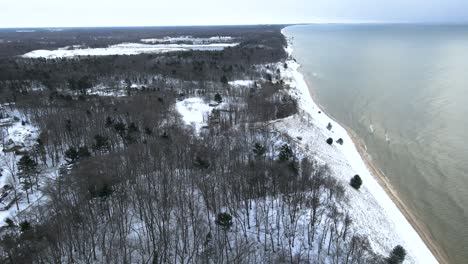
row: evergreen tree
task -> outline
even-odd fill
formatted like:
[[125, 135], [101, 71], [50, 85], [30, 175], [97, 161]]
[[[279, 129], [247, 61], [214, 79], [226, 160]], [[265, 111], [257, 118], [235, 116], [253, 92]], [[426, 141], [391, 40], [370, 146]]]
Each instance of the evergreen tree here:
[[222, 84], [226, 85], [227, 83], [228, 85], [228, 80], [226, 76], [224, 75], [223, 75], [220, 80]]
[[79, 147], [78, 152], [78, 157], [81, 158], [86, 158], [91, 156], [91, 153], [89, 151], [87, 146], [81, 146], [83, 147]]
[[392, 264], [398, 264], [403, 263], [404, 260], [406, 255], [406, 251], [401, 245], [397, 245], [391, 252], [389, 257], [387, 259], [387, 263]]
[[219, 213], [215, 222], [217, 225], [221, 227], [224, 231], [228, 231], [232, 226], [233, 224], [231, 215], [227, 213]]
[[216, 93], [214, 97], [214, 99], [219, 105], [222, 101], [222, 98], [220, 94], [218, 93]]
[[126, 124], [120, 121], [114, 124], [114, 129], [122, 138], [124, 137], [126, 130], [127, 132], [127, 128]]
[[95, 135], [94, 140], [95, 138], [95, 142], [93, 145], [93, 149], [95, 152], [99, 152], [104, 153], [110, 151], [111, 146], [108, 137], [100, 135]]
[[280, 152], [278, 158], [280, 159], [278, 160], [282, 162], [290, 160], [293, 156], [293, 154], [292, 150], [290, 146], [286, 144], [285, 144], [281, 147]]
[[106, 118], [105, 127], [109, 127], [113, 125], [114, 122], [113, 119], [109, 116]]
[[266, 152], [267, 151], [265, 147], [259, 143], [257, 142], [256, 142], [253, 147], [253, 150], [252, 150], [257, 158], [263, 156]]
[[354, 188], [358, 190], [361, 186], [363, 182], [362, 181], [362, 180], [359, 175], [355, 175], [352, 179], [351, 178], [350, 185]]
[[25, 220], [26, 221], [24, 221], [19, 224], [20, 230], [21, 232], [25, 232], [31, 228], [31, 226], [29, 222]]
[[42, 159], [43, 164], [46, 164], [47, 160], [46, 151], [44, 143], [41, 137], [43, 137], [43, 134], [41, 133], [40, 137], [36, 139], [36, 143], [33, 147], [34, 158], [35, 157], [40, 157], [41, 161]]
[[131, 122], [128, 127], [128, 133], [135, 133], [139, 131], [138, 126], [133, 122]]
[[72, 128], [71, 121], [70, 119], [67, 119], [65, 125], [66, 130], [69, 132], [71, 132]]
[[210, 163], [207, 161], [203, 159], [198, 156], [197, 156], [194, 163], [195, 167], [202, 169], [208, 169], [210, 167]]
[[65, 153], [65, 157], [68, 163], [71, 164], [78, 160], [79, 156], [79, 153], [75, 147], [69, 147], [69, 148]]
[[[28, 203], [30, 202], [29, 200], [29, 196], [28, 189], [29, 191], [30, 189], [32, 193], [33, 177], [38, 174], [37, 164], [29, 155], [25, 155], [19, 160], [17, 164], [18, 168], [18, 176], [22, 185], [22, 186], [26, 193]], [[36, 180], [36, 185], [37, 183], [37, 178]]]
[[80, 78], [76, 84], [77, 84], [77, 87], [76, 87], [82, 94], [86, 94], [86, 91], [87, 89], [92, 87], [92, 81], [90, 76], [82, 76], [84, 77]]
[[151, 128], [147, 127], [144, 128], [144, 133], [149, 136], [152, 135], [153, 132]]
[[103, 187], [103, 188], [100, 189], [99, 194], [98, 192], [99, 197], [105, 197], [110, 196], [113, 192], [112, 187], [107, 184], [106, 183]]
[[15, 225], [14, 221], [10, 218], [6, 218], [5, 220], [5, 224], [6, 223], [8, 227], [15, 227]]

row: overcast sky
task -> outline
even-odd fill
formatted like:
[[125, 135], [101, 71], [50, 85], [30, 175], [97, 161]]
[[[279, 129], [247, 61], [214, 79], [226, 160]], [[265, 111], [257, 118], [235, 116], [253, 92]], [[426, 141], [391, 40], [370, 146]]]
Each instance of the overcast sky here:
[[59, 27], [82, 26], [145, 26], [190, 25], [260, 24], [306, 23], [323, 22], [443, 22], [455, 23], [468, 22], [468, 0], [233, 0], [229, 1], [221, 0], [77, 0], [73, 1], [65, 0], [0, 0], [0, 27]]

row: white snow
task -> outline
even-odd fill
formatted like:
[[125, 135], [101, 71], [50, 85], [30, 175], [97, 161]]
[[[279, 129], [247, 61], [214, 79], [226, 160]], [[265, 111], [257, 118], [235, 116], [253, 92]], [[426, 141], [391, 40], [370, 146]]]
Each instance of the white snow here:
[[188, 125], [192, 126], [195, 130], [197, 134], [200, 132], [201, 128], [205, 125], [207, 120], [207, 116], [212, 108], [200, 98], [196, 97], [193, 98], [189, 98], [182, 101], [176, 102], [176, 109], [182, 116], [183, 121]]
[[[26, 196], [21, 189], [18, 180], [16, 163], [18, 162], [21, 156], [17, 155], [10, 151], [5, 151], [16, 146], [20, 146], [22, 150], [30, 150], [35, 142], [35, 140], [39, 133], [37, 128], [29, 124], [21, 124], [22, 115], [17, 111], [5, 110], [0, 104], [0, 111], [10, 116], [0, 120], [0, 143], [1, 147], [0, 151], [0, 168], [2, 176], [0, 178], [0, 189], [7, 185], [13, 186], [13, 187], [18, 189], [18, 197], [21, 197], [18, 203], [19, 211], [14, 203], [7, 211], [5, 208], [13, 199], [13, 191], [5, 192], [9, 194], [0, 200], [0, 226], [4, 224], [4, 220], [9, 217], [12, 218], [17, 214], [30, 206], [42, 197], [42, 195], [39, 191], [35, 191], [33, 194], [29, 194], [30, 203], [28, 204], [26, 200]], [[16, 175], [16, 182], [14, 182], [13, 175]], [[15, 121], [14, 117], [18, 117]]]
[[59, 48], [57, 49], [60, 50], [65, 50], [76, 49], [85, 48], [81, 45], [70, 45], [72, 46], [67, 46]]
[[194, 44], [201, 44], [212, 43], [227, 42], [232, 40], [233, 38], [229, 36], [215, 36], [207, 38], [195, 38], [191, 36], [181, 36], [177, 37], [169, 37], [159, 38], [141, 39], [142, 42], [147, 43], [170, 43], [187, 42], [191, 42]]
[[[90, 48], [66, 49], [69, 47], [60, 48], [56, 50], [37, 50], [26, 53], [21, 57], [30, 58], [46, 58], [50, 59], [59, 58], [65, 58], [81, 56], [97, 56], [120, 55], [133, 55], [147, 53], [162, 53], [178, 51], [199, 50], [203, 50], [207, 51], [214, 50], [222, 50], [228, 47], [232, 47], [238, 45], [238, 43], [222, 43], [200, 44], [156, 44], [156, 45], [137, 43], [120, 43], [122, 44], [112, 45], [106, 48]], [[75, 47], [80, 45], [74, 45]]]
[[234, 81], [229, 81], [228, 84], [235, 87], [249, 87], [253, 85], [254, 85], [255, 81], [251, 80], [236, 80]]
[[[294, 138], [299, 136], [303, 138], [299, 143], [312, 155], [317, 157], [324, 162], [330, 165], [333, 174], [347, 186], [347, 192], [350, 199], [349, 204], [353, 207], [351, 211], [355, 226], [361, 227], [363, 232], [369, 236], [372, 247], [378, 253], [387, 255], [394, 246], [401, 244], [408, 252], [407, 263], [438, 263], [418, 234], [374, 177], [361, 157], [351, 138], [343, 127], [325, 114], [313, 100], [311, 96], [306, 82], [303, 76], [298, 70], [301, 65], [290, 59], [286, 70], [279, 63], [277, 67], [283, 70], [282, 75], [293, 89], [289, 91], [298, 101], [301, 114], [275, 123], [275, 127]], [[350, 178], [358, 173], [363, 180], [363, 187], [358, 191], [351, 188], [348, 183]], [[335, 142], [341, 137], [344, 141], [344, 145], [334, 143], [331, 147], [325, 142], [328, 137], [333, 138]], [[329, 122], [333, 125], [332, 131], [325, 129]], [[290, 45], [286, 49], [288, 53], [293, 53]]]

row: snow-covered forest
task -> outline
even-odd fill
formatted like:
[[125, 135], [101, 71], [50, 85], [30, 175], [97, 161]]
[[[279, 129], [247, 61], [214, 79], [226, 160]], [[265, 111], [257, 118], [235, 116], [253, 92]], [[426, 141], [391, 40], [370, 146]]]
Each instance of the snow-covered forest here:
[[[281, 33], [281, 26], [259, 26], [200, 29], [144, 29], [127, 33], [121, 31], [77, 33], [82, 39], [73, 38], [73, 32], [67, 32], [60, 43], [54, 32], [42, 33], [52, 41], [46, 45], [40, 31], [26, 39], [4, 33], [2, 40], [0, 48], [8, 51], [0, 52], [0, 142], [3, 151], [0, 155], [0, 222], [0, 263], [347, 263], [402, 263], [406, 254], [405, 249], [395, 243], [383, 252], [374, 248], [367, 233], [353, 220], [348, 190], [359, 192], [360, 184], [344, 182], [334, 176], [328, 164], [298, 143], [303, 137], [290, 135], [274, 124], [302, 114], [285, 72], [289, 69], [285, 38]], [[127, 55], [33, 58], [6, 55], [21, 55], [36, 50], [53, 50], [72, 45], [72, 49], [99, 49], [125, 42], [171, 43], [169, 36], [185, 46], [225, 42], [236, 43], [214, 50], [168, 50], [164, 52]], [[328, 138], [316, 138], [326, 148]]]

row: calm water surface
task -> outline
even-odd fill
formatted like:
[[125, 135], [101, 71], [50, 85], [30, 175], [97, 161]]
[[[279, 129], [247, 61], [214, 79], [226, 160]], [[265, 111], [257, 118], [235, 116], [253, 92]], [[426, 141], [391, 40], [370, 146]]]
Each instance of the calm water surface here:
[[374, 162], [379, 166], [398, 191], [401, 197], [427, 226], [436, 241], [449, 256], [452, 263], [468, 263], [468, 26], [390, 25], [309, 25], [288, 27], [285, 31], [286, 35], [293, 38], [294, 57], [303, 65], [302, 71], [310, 84], [318, 102], [336, 119], [354, 130], [365, 142]]

